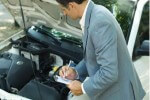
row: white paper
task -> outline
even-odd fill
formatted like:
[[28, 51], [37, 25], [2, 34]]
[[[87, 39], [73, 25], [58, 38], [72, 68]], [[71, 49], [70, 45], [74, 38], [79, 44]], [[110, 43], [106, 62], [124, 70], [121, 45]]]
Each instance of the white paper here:
[[27, 98], [21, 96], [9, 93], [1, 89], [0, 90], [0, 100], [32, 100]]
[[72, 80], [69, 80], [65, 78], [59, 77], [61, 76], [56, 75], [55, 77], [55, 81], [58, 82], [65, 84], [69, 84]]

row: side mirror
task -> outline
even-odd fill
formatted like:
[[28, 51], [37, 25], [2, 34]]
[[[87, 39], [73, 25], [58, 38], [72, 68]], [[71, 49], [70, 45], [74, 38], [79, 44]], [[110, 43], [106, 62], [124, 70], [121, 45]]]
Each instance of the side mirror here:
[[140, 47], [138, 49], [137, 47], [136, 54], [138, 55], [145, 56], [149, 56], [150, 50], [149, 48], [150, 44], [150, 40], [144, 40]]

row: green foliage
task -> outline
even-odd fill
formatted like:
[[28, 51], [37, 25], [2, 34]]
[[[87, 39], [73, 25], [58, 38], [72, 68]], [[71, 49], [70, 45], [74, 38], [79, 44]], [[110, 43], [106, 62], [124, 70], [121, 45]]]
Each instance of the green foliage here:
[[94, 3], [99, 4], [104, 6], [110, 10], [112, 9], [112, 5], [116, 3], [118, 1], [116, 0], [93, 0]]
[[134, 3], [132, 2], [127, 1], [129, 0], [92, 0], [97, 4], [99, 4], [104, 6], [110, 10], [114, 15], [119, 23], [123, 31], [125, 37], [127, 40], [127, 34], [128, 34], [130, 30], [130, 26], [132, 21], [132, 16], [134, 9]]

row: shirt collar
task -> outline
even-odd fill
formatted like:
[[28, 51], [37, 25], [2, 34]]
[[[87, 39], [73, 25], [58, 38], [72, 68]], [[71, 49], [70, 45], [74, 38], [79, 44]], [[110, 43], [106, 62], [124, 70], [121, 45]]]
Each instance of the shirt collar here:
[[85, 26], [85, 19], [88, 6], [90, 2], [90, 0], [88, 0], [88, 2], [86, 6], [82, 17], [81, 18], [80, 22], [79, 22], [81, 26], [81, 28]]

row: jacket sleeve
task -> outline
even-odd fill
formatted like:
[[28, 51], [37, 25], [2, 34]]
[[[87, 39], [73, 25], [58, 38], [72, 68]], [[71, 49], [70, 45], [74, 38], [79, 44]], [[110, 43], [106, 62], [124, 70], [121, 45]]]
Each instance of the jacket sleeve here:
[[79, 76], [79, 78], [81, 81], [85, 81], [84, 80], [87, 76], [88, 75], [85, 62], [83, 58], [77, 65], [75, 68]]
[[88, 95], [92, 97], [97, 94], [101, 94], [102, 93], [115, 82], [117, 81], [118, 77], [118, 68], [117, 45], [117, 35], [116, 31], [115, 26], [111, 25], [109, 22], [105, 22], [105, 23], [102, 24], [102, 23], [96, 25], [94, 29], [98, 31], [93, 32], [91, 36], [92, 41], [94, 46], [96, 59], [97, 64], [99, 68], [95, 74], [96, 75], [90, 76], [88, 80], [83, 83], [83, 88], [84, 86], [85, 91]]

